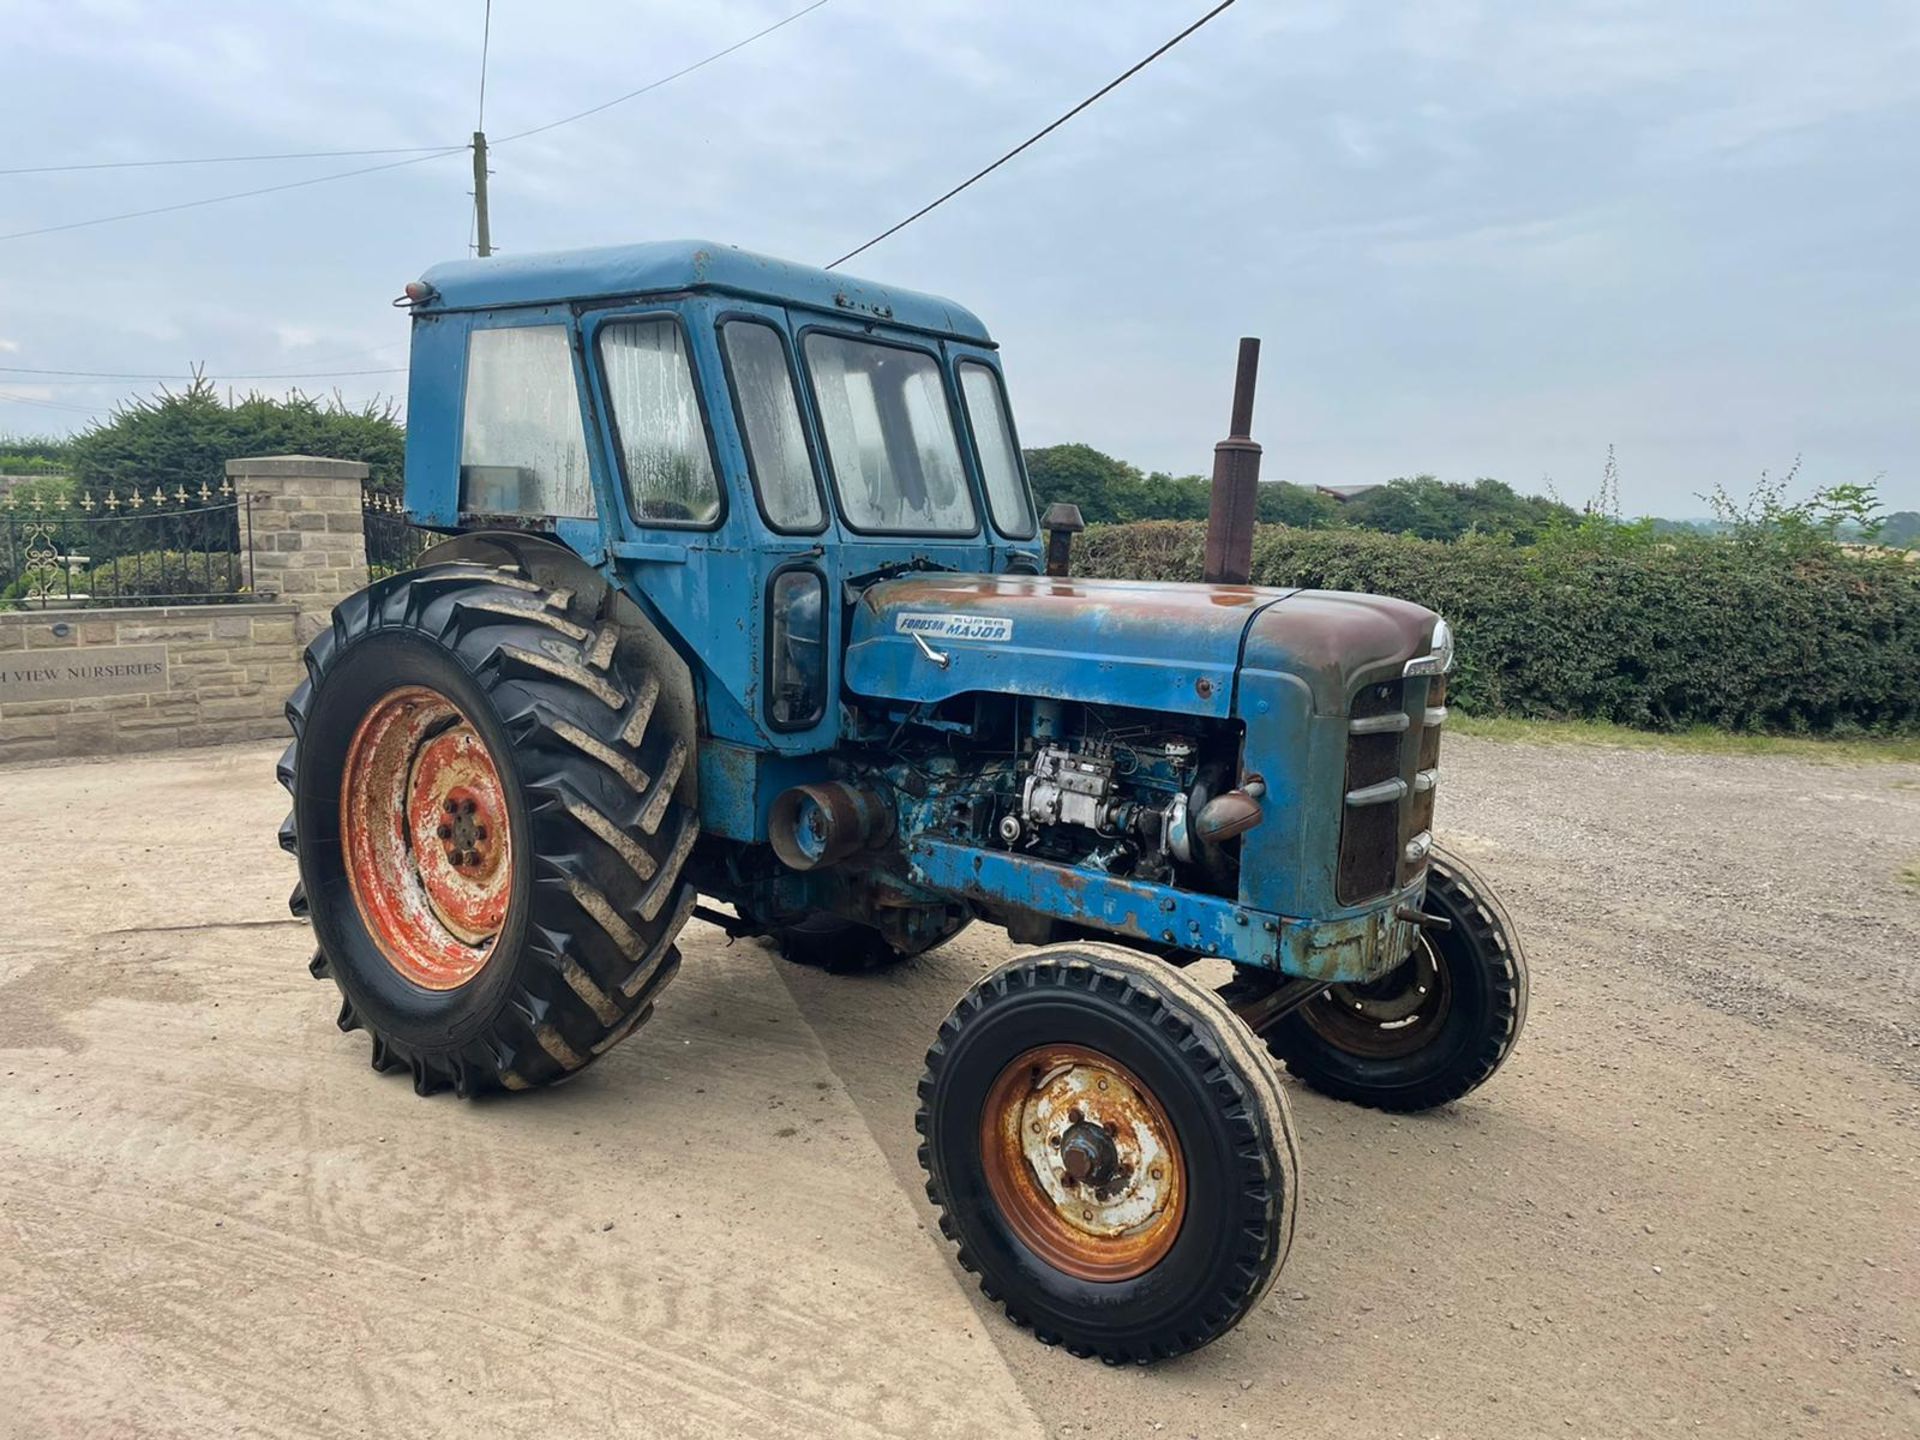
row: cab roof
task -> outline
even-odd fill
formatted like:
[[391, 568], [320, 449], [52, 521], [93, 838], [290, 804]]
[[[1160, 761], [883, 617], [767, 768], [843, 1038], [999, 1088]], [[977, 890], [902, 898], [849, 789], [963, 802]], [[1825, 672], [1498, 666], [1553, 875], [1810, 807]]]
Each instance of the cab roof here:
[[706, 241], [657, 241], [622, 245], [447, 262], [430, 268], [422, 278], [436, 293], [414, 309], [425, 312], [603, 300], [672, 292], [714, 292], [900, 326], [988, 345], [993, 344], [982, 322], [966, 308], [939, 297], [887, 286]]

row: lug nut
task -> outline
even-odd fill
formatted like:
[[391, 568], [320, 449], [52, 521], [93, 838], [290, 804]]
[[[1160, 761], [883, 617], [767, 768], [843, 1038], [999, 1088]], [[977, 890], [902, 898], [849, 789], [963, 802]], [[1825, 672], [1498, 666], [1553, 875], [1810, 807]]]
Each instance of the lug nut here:
[[487, 837], [487, 828], [483, 825], [476, 825], [474, 833], [477, 840], [484, 841]]
[[452, 837], [453, 831], [450, 825], [443, 824], [437, 828], [437, 837], [443, 840], [447, 840]]
[[450, 797], [444, 801], [443, 806], [445, 813], [452, 814], [458, 813], [458, 806], [455, 800]]

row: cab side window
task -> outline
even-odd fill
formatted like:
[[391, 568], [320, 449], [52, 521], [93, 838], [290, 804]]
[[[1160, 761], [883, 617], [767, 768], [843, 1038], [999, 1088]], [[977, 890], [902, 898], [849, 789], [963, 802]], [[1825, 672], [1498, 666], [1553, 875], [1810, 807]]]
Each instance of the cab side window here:
[[767, 521], [776, 530], [789, 533], [812, 533], [824, 527], [824, 515], [783, 342], [777, 330], [759, 321], [728, 320], [720, 329], [750, 471]]
[[460, 471], [462, 511], [475, 514], [593, 517], [596, 512], [585, 439], [566, 326], [537, 325], [473, 330], [468, 339]]
[[597, 344], [626, 485], [636, 519], [653, 524], [707, 526], [719, 522], [721, 498], [683, 331], [676, 321], [667, 317], [612, 321], [601, 329]]

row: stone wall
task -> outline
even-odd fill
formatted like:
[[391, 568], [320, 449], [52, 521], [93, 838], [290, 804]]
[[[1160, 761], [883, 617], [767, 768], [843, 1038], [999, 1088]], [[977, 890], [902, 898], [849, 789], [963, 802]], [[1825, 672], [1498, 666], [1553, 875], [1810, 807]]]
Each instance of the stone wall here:
[[229, 461], [225, 472], [247, 508], [252, 544], [253, 600], [219, 605], [0, 612], [0, 762], [162, 749], [285, 736], [284, 701], [304, 676], [302, 649], [327, 624], [333, 604], [368, 583], [360, 490], [369, 468], [363, 463], [304, 456], [274, 456]]
[[305, 674], [295, 642], [296, 605], [256, 602], [219, 605], [0, 613], [0, 761], [152, 750], [285, 736], [284, 701]]

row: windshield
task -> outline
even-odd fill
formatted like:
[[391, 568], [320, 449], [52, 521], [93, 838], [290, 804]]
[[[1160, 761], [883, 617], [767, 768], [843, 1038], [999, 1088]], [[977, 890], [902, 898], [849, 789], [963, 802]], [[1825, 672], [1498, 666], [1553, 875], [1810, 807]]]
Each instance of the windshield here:
[[926, 352], [815, 331], [805, 339], [805, 350], [826, 442], [833, 479], [847, 523], [856, 531], [948, 535], [973, 535], [979, 528], [937, 359]]

